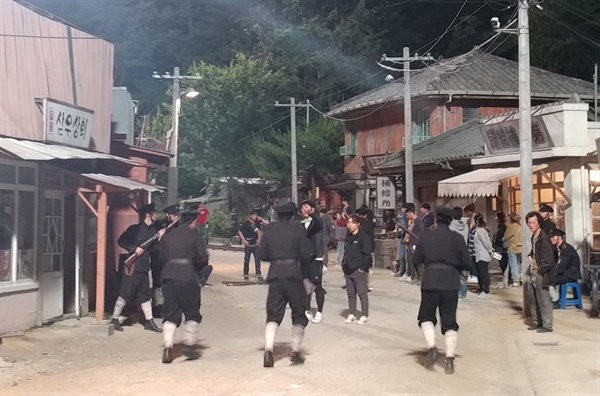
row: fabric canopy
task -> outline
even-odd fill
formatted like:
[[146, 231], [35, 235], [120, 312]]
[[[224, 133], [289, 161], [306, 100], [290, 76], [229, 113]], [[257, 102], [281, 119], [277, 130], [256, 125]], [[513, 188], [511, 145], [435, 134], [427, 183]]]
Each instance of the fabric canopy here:
[[[519, 176], [521, 171], [519, 167], [512, 167], [510, 168], [489, 168], [479, 169], [438, 182], [438, 196], [443, 197], [483, 197], [488, 196], [492, 197], [498, 195], [498, 183], [511, 178]], [[546, 164], [533, 166], [533, 172], [546, 168]]]

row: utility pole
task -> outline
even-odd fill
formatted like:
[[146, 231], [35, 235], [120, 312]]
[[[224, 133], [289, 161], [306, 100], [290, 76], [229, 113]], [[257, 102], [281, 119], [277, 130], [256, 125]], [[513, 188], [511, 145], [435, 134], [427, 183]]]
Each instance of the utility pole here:
[[405, 177], [404, 181], [405, 187], [405, 202], [415, 202], [413, 169], [412, 150], [413, 141], [412, 134], [412, 111], [411, 100], [410, 77], [410, 62], [415, 61], [431, 61], [435, 59], [429, 54], [426, 56], [419, 56], [416, 53], [414, 57], [410, 57], [409, 47], [403, 47], [403, 57], [388, 57], [385, 55], [382, 56], [382, 61], [403, 62], [404, 82], [404, 130], [405, 152]]
[[173, 81], [172, 104], [172, 126], [168, 133], [167, 140], [167, 148], [173, 156], [169, 161], [168, 176], [167, 205], [177, 204], [178, 194], [178, 135], [180, 104], [180, 80], [198, 80], [203, 78], [199, 75], [191, 76], [184, 76], [180, 75], [180, 67], [174, 67], [174, 71], [172, 75], [168, 72], [163, 75], [159, 75], [155, 70], [152, 77], [156, 79], [168, 79]]
[[304, 104], [300, 103], [296, 104], [295, 98], [290, 98], [290, 104], [280, 104], [279, 102], [275, 102], [276, 107], [290, 107], [291, 129], [291, 183], [292, 201], [298, 206], [298, 197], [297, 184], [298, 180], [297, 171], [297, 166], [296, 121], [296, 107], [307, 107], [307, 123], [309, 119], [308, 115], [310, 104], [308, 101]]

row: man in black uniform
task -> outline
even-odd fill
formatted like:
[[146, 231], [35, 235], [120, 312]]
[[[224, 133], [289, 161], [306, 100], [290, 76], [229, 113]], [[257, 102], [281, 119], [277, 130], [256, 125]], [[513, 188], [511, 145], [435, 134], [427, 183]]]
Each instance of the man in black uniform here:
[[198, 336], [199, 324], [201, 320], [200, 309], [200, 288], [196, 271], [203, 266], [208, 264], [208, 257], [204, 238], [196, 232], [196, 223], [197, 213], [193, 211], [179, 213], [181, 217], [179, 226], [166, 234], [160, 241], [160, 262], [163, 267], [161, 274], [162, 288], [164, 298], [163, 315], [163, 332], [164, 346], [162, 363], [171, 363], [173, 358], [172, 352], [175, 329], [181, 324], [183, 313], [185, 317], [185, 330], [183, 354], [191, 359], [199, 359], [199, 353], [194, 349]]
[[289, 202], [273, 207], [278, 215], [279, 221], [271, 223], [270, 227], [266, 230], [260, 249], [260, 258], [271, 263], [267, 277], [269, 288], [267, 300], [267, 321], [265, 329], [265, 349], [263, 363], [264, 367], [273, 367], [273, 345], [278, 328], [284, 317], [286, 306], [289, 302], [292, 314], [292, 351], [291, 360], [294, 365], [303, 363], [304, 359], [300, 352], [304, 335], [305, 328], [308, 323], [308, 319], [305, 314], [305, 308], [307, 292], [304, 287], [303, 282], [308, 272], [308, 264], [316, 257], [316, 250], [306, 236], [305, 232], [296, 222], [292, 222], [292, 217], [297, 211], [296, 204]]
[[552, 207], [543, 203], [539, 205], [539, 212], [542, 217], [543, 223], [542, 221], [541, 227], [542, 231], [548, 235], [550, 235], [552, 231], [556, 228], [556, 224], [554, 222], [550, 217], [550, 214], [554, 211]]
[[424, 265], [423, 272], [421, 276], [421, 302], [418, 315], [418, 321], [428, 347], [428, 353], [424, 367], [431, 368], [436, 361], [437, 353], [435, 338], [436, 311], [439, 307], [441, 323], [441, 331], [445, 338], [446, 350], [445, 373], [454, 374], [454, 356], [457, 344], [459, 326], [456, 321], [456, 314], [461, 272], [471, 269], [471, 262], [467, 248], [463, 238], [458, 234], [449, 229], [449, 225], [453, 218], [453, 211], [449, 208], [437, 208], [437, 227], [425, 231], [418, 239], [412, 260], [415, 266]]
[[559, 289], [560, 285], [573, 282], [577, 282], [581, 277], [581, 267], [579, 255], [573, 246], [566, 242], [565, 232], [556, 228], [550, 233], [550, 242], [558, 249], [558, 259], [554, 271], [554, 292], [551, 287], [549, 289], [554, 304], [554, 308], [560, 308], [560, 304], [558, 302], [560, 295]]
[[116, 302], [112, 317], [111, 323], [116, 331], [123, 331], [122, 322], [126, 319], [120, 315], [127, 302], [138, 299], [141, 303], [141, 307], [145, 316], [144, 329], [157, 332], [163, 332], [157, 326], [153, 320], [153, 316], [148, 272], [151, 266], [151, 257], [154, 256], [153, 249], [157, 249], [155, 241], [144, 250], [141, 246], [143, 243], [150, 239], [158, 233], [160, 238], [164, 233], [164, 230], [160, 230], [155, 226], [156, 218], [156, 210], [154, 202], [141, 207], [138, 212], [140, 221], [139, 223], [131, 226], [120, 236], [117, 243], [122, 248], [126, 250], [131, 254], [136, 254], [138, 257], [134, 264], [134, 270], [129, 276], [124, 269], [120, 287], [119, 296]]

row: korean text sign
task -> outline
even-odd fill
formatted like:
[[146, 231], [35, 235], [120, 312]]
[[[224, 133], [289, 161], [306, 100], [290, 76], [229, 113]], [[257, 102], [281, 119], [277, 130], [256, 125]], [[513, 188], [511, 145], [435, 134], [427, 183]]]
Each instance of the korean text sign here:
[[91, 137], [94, 113], [92, 110], [68, 104], [47, 98], [44, 101], [44, 140], [50, 142], [58, 143], [66, 145], [89, 149]]

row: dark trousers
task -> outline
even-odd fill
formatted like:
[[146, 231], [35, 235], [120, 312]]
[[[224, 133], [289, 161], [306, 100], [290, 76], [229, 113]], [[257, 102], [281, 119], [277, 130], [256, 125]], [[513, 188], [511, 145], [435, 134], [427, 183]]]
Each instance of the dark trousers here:
[[477, 277], [478, 277], [478, 271], [477, 262], [475, 256], [471, 256], [471, 262], [472, 266], [471, 275]]
[[[506, 252], [502, 252], [502, 257], [499, 261], [499, 263], [501, 270], [501, 271], [503, 275], [506, 271], [508, 267], [508, 253]], [[509, 270], [509, 283], [512, 278]], [[501, 250], [497, 250], [495, 251], [499, 251]]]
[[260, 275], [261, 271], [260, 260], [258, 255], [259, 253], [259, 245], [253, 245], [249, 246], [244, 246], [244, 260], [243, 275], [249, 275], [249, 267], [250, 257], [251, 253], [254, 257], [255, 265], [255, 275]]
[[201, 281], [208, 281], [208, 279], [213, 270], [213, 266], [209, 264], [200, 269], [197, 273], [200, 280]]
[[178, 327], [181, 323], [183, 313], [187, 321], [195, 321], [199, 324], [201, 320], [200, 309], [200, 288], [198, 284], [195, 280], [176, 280], [168, 279], [163, 282], [162, 289], [164, 297], [164, 303], [162, 311], [163, 322], [174, 322]]
[[274, 322], [280, 325], [284, 317], [286, 306], [288, 303], [290, 305], [293, 325], [299, 324], [305, 327], [308, 323], [308, 319], [305, 314], [306, 293], [303, 284], [302, 280], [289, 278], [277, 278], [269, 281], [269, 288], [266, 305], [267, 315], [267, 322]]
[[349, 275], [345, 276], [347, 296], [348, 295], [349, 313], [356, 316], [357, 302], [357, 295], [361, 302], [362, 315], [367, 316], [368, 318], [369, 312], [368, 287], [368, 273], [356, 270], [356, 271]]
[[424, 322], [433, 322], [434, 326], [437, 322], [436, 315], [436, 311], [439, 306], [439, 313], [441, 321], [441, 329], [443, 334], [448, 330], [458, 331], [459, 327], [456, 321], [456, 314], [458, 298], [457, 290], [421, 290], [421, 301], [418, 316], [418, 322], [419, 326]]
[[136, 300], [142, 303], [150, 301], [152, 296], [149, 284], [149, 277], [147, 272], [133, 272], [132, 276], [123, 275], [120, 286], [119, 295], [121, 297], [127, 302], [135, 301]]
[[490, 283], [489, 266], [489, 262], [483, 261], [477, 261], [478, 284], [480, 289], [487, 294], [489, 294]]
[[555, 285], [560, 285], [573, 282], [577, 282], [579, 280], [575, 279], [571, 279], [573, 278], [560, 274], [562, 275], [556, 275], [555, 280]]
[[[320, 260], [315, 260], [309, 264], [310, 280], [315, 286], [314, 292], [317, 305], [317, 312], [323, 312], [323, 309], [325, 297], [325, 291], [322, 284], [323, 268], [324, 262]], [[306, 309], [309, 310], [311, 309], [312, 292], [307, 298]]]

